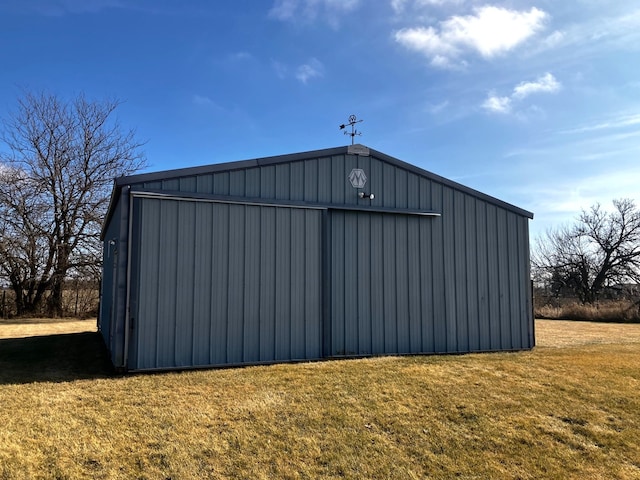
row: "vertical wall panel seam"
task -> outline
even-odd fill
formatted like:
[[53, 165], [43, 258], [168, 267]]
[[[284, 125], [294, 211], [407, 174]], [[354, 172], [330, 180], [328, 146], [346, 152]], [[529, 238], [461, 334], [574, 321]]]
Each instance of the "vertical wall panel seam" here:
[[497, 304], [498, 308], [498, 320], [499, 348], [502, 349], [505, 347], [502, 344], [503, 332], [502, 323], [502, 302], [500, 298], [503, 294], [501, 290], [501, 284], [500, 253], [500, 249], [499, 230], [500, 232], [499, 221], [498, 209], [496, 206], [495, 212], [495, 216], [496, 220], [495, 225], [496, 244], [497, 274], [498, 296], [498, 300]]
[[[482, 306], [481, 291], [482, 293], [480, 270], [478, 267], [477, 276], [477, 312], [478, 334], [479, 335], [478, 344], [481, 350], [486, 350], [482, 343], [482, 338], [483, 338], [481, 318], [485, 315]], [[480, 247], [482, 240], [478, 227], [479, 227], [479, 219], [476, 215], [476, 255], [479, 260], [481, 253], [481, 247]], [[478, 204], [480, 204], [482, 209], [486, 208], [485, 201], [476, 201], [476, 212], [478, 212]], [[486, 211], [484, 216], [485, 222], [484, 230], [486, 235]], [[484, 259], [482, 263], [487, 264], [488, 260]], [[488, 266], [484, 268], [488, 270]]]
[[[156, 325], [155, 332], [156, 341], [155, 356], [155, 360], [154, 367], [159, 364], [159, 351], [158, 346], [160, 342], [159, 334], [158, 322], [159, 318], [159, 313], [158, 308], [156, 312], [156, 317], [154, 321]], [[161, 232], [163, 227], [162, 216], [163, 202], [159, 202], [158, 223], [158, 231]], [[158, 266], [162, 265], [161, 251], [158, 247]], [[160, 285], [161, 279], [159, 274], [156, 279], [157, 283], [157, 292], [160, 292]], [[160, 243], [160, 235], [156, 239], [157, 242]]]
[[[173, 283], [174, 304], [173, 333], [173, 366], [177, 366], [178, 336], [178, 322], [176, 321], [178, 313], [178, 278], [171, 279]], [[176, 201], [176, 207], [175, 224], [178, 228], [180, 224], [180, 205]], [[179, 249], [179, 233], [177, 227], [176, 230], [173, 234], [175, 237], [176, 253]], [[175, 263], [175, 273], [177, 277], [178, 269], [178, 256], [176, 254], [174, 259]]]
[[[302, 240], [301, 244], [302, 250], [302, 292], [301, 299], [302, 306], [299, 310], [302, 314], [302, 318], [297, 320], [297, 322], [301, 322], [302, 332], [302, 346], [303, 358], [307, 358], [309, 357], [307, 349], [307, 323], [308, 319], [306, 318], [307, 306], [307, 257], [308, 253], [306, 248], [307, 244], [307, 235], [309, 211], [304, 210], [302, 214]], [[302, 188], [303, 188], [302, 197], [304, 200], [306, 191], [305, 174], [305, 164], [303, 161]]]
[[343, 355], [347, 354], [347, 307], [347, 303], [346, 286], [347, 288], [345, 265], [346, 267], [347, 238], [346, 240], [347, 224], [347, 215], [345, 214], [341, 215], [342, 221], [342, 241], [343, 263], [342, 267], [343, 271], [343, 291], [341, 296], [342, 298], [342, 329], [341, 336], [342, 334]]
[[[496, 258], [496, 265], [490, 263], [492, 250], [497, 253], [498, 249], [497, 228], [497, 216], [494, 215], [496, 219], [495, 223], [491, 229], [487, 227], [487, 244], [486, 248], [487, 254], [487, 278], [490, 286], [491, 285], [492, 265], [493, 265], [495, 272], [497, 272], [495, 281], [496, 285], [499, 285], [499, 281], [498, 277], [499, 271]], [[499, 303], [498, 301], [497, 313], [494, 308], [490, 293], [488, 297], [489, 311], [490, 348], [492, 350], [499, 349], [500, 342], [496, 342], [493, 333], [494, 327], [497, 321], [497, 337], [500, 338], [499, 307]], [[486, 211], [487, 225], [489, 225], [489, 218], [491, 210], [489, 205], [485, 205]], [[493, 247], [491, 244], [490, 239], [492, 235], [496, 238]], [[495, 293], [499, 298], [499, 287]]]
[[171, 319], [173, 328], [172, 336], [173, 342], [173, 353], [172, 365], [177, 366], [178, 336], [178, 325], [176, 319], [178, 312], [178, 282], [177, 278], [178, 268], [179, 235], [180, 215], [180, 206], [178, 202], [175, 202], [176, 207], [175, 220], [175, 231], [171, 233], [173, 238], [174, 236], [176, 251], [176, 255], [172, 256], [172, 262], [175, 266], [174, 278], [170, 279], [172, 283], [172, 293], [174, 297], [173, 306], [173, 319]]
[[471, 347], [471, 336], [469, 327], [473, 321], [475, 325], [472, 331], [476, 332], [476, 337], [472, 342], [477, 346], [474, 351], [479, 350], [479, 340], [480, 336], [479, 329], [479, 293], [478, 270], [478, 264], [477, 245], [478, 241], [477, 237], [478, 233], [477, 222], [477, 206], [475, 200], [472, 205], [471, 220], [471, 232], [466, 232], [466, 236], [468, 239], [470, 234], [474, 244], [472, 252], [468, 252], [475, 264], [475, 275], [471, 282], [473, 282], [472, 289], [475, 290], [475, 304], [472, 309], [470, 303], [467, 308], [469, 346]]
[[[400, 326], [400, 307], [401, 303], [400, 298], [400, 283], [399, 279], [401, 275], [398, 269], [398, 225], [400, 218], [394, 214], [393, 219], [394, 232], [393, 233], [395, 249], [394, 254], [394, 262], [395, 286], [395, 333], [396, 343], [395, 352], [400, 352], [400, 341], [401, 337]], [[396, 206], [398, 202], [397, 193], [397, 183], [396, 183], [394, 202]], [[396, 182], [397, 182], [397, 174], [395, 176]]]
[[[442, 313], [444, 326], [443, 330], [444, 334], [444, 348], [446, 352], [448, 349], [448, 311], [447, 292], [446, 290], [447, 286], [446, 279], [447, 275], [445, 254], [445, 248], [444, 248], [446, 237], [445, 221], [443, 219], [440, 237], [441, 235], [442, 255], [441, 259], [443, 276], [442, 280], [443, 286], [443, 297], [442, 299], [443, 309]], [[441, 185], [440, 192], [441, 210], [444, 216], [444, 210], [445, 204], [444, 199], [445, 193], [445, 187]], [[447, 216], [451, 214], [451, 212], [447, 212]]]
[[[406, 235], [405, 241], [403, 246], [405, 249], [405, 254], [404, 271], [402, 276], [404, 276], [407, 283], [406, 286], [406, 290], [402, 293], [402, 303], [406, 303], [406, 312], [407, 317], [405, 322], [407, 331], [404, 335], [408, 334], [409, 338], [408, 347], [409, 353], [411, 350], [411, 306], [408, 300], [409, 298], [410, 281], [409, 268], [409, 242], [408, 238], [409, 234], [409, 219], [405, 217], [396, 216], [396, 234], [398, 231], [397, 221], [402, 221], [402, 227]], [[405, 182], [405, 189], [404, 200], [407, 200], [408, 194], [406, 193], [407, 187]], [[397, 308], [401, 303], [401, 302], [397, 302]], [[402, 266], [403, 261], [398, 263]], [[398, 329], [400, 329], [400, 324], [398, 324]], [[405, 181], [407, 176], [405, 173]]]
[[[214, 310], [213, 304], [215, 297], [213, 293], [213, 288], [215, 284], [214, 277], [215, 273], [213, 268], [215, 259], [215, 255], [212, 251], [210, 258], [209, 273], [209, 281], [210, 289], [209, 293], [208, 310], [209, 334], [208, 352], [209, 364], [213, 363], [212, 348], [214, 344], [213, 338], [214, 332], [214, 320], [213, 316]], [[211, 233], [211, 247], [213, 248], [215, 237], [215, 228], [216, 224], [214, 216], [215, 214], [215, 207], [211, 205], [210, 210], [211, 223], [210, 227]]]
[[273, 348], [272, 350], [274, 359], [277, 355], [277, 347], [278, 343], [277, 336], [277, 314], [276, 316], [278, 297], [277, 271], [280, 260], [278, 252], [279, 252], [278, 246], [277, 215], [278, 210], [276, 206], [273, 212], [273, 218], [274, 222], [273, 229], [273, 247], [275, 255], [274, 264], [273, 262], [274, 267], [272, 273], [272, 282], [274, 286], [272, 297], [273, 303], [271, 315], [272, 321], [271, 323]]
[[[293, 338], [294, 340], [293, 330], [294, 326], [293, 321], [293, 317], [294, 309], [292, 304], [293, 302], [293, 296], [291, 295], [293, 280], [294, 265], [290, 257], [288, 275], [289, 289], [288, 308], [289, 312], [288, 343], [288, 357], [291, 358], [294, 349], [293, 346]], [[294, 249], [294, 239], [293, 218], [294, 216], [291, 209], [287, 209], [288, 214], [287, 216], [287, 220], [289, 232], [289, 252], [292, 253]], [[291, 199], [291, 184], [292, 180], [291, 169], [291, 164], [289, 164], [289, 193], [288, 198]]]
[[[416, 320], [418, 322], [419, 332], [419, 336], [418, 349], [420, 352], [424, 351], [423, 313], [422, 266], [422, 253], [421, 249], [422, 239], [422, 220], [418, 219], [416, 220], [417, 244], [417, 248], [415, 254], [416, 258], [415, 263], [419, 266], [416, 280], [418, 288], [413, 290], [418, 292], [418, 297], [413, 301], [416, 302], [416, 309], [418, 317]], [[420, 182], [418, 178], [418, 194], [416, 205], [420, 205]]]
[[513, 330], [510, 323], [514, 320], [511, 319], [512, 301], [511, 293], [512, 287], [512, 279], [511, 264], [510, 259], [512, 247], [510, 244], [511, 236], [510, 230], [509, 219], [509, 215], [508, 211], [505, 215], [506, 246], [506, 263], [507, 267], [506, 271], [507, 275], [507, 289], [508, 309], [509, 327], [509, 349], [513, 348]]
[[[404, 300], [407, 302], [408, 328], [409, 340], [408, 347], [410, 353], [413, 350], [411, 336], [412, 324], [416, 321], [412, 316], [411, 294], [410, 293], [412, 288], [411, 283], [410, 265], [412, 262], [410, 261], [411, 257], [410, 244], [410, 226], [413, 220], [410, 216], [405, 218], [406, 232], [406, 258], [405, 262], [406, 266], [406, 271], [407, 289]], [[409, 201], [407, 192], [407, 206]]]
[[[453, 280], [451, 283], [454, 291], [449, 294], [453, 296], [453, 302], [454, 310], [452, 320], [454, 324], [455, 332], [453, 342], [455, 345], [453, 351], [457, 351], [458, 341], [458, 311], [456, 303], [457, 296], [456, 267], [456, 217], [456, 200], [455, 191], [451, 190], [451, 214], [453, 217], [453, 223], [451, 229], [451, 249], [453, 256], [451, 263], [454, 271], [450, 272], [453, 276]], [[449, 348], [449, 342], [447, 342], [447, 351]]]
[[[257, 359], [260, 360], [261, 352], [261, 313], [260, 309], [262, 298], [262, 289], [258, 281], [257, 296], [257, 307], [255, 310], [257, 313], [257, 332], [255, 332], [257, 336], [257, 343], [256, 341], [257, 349]], [[258, 229], [258, 237], [261, 241], [263, 237], [262, 226], [262, 220], [264, 212], [264, 207], [259, 207], [258, 214], [257, 231]], [[257, 270], [256, 275], [259, 280], [262, 276], [262, 249], [258, 245], [257, 252]]]
[[[499, 244], [497, 236], [497, 212], [495, 207], [492, 207], [492, 213], [493, 227], [491, 230], [487, 229], [487, 248], [488, 260], [491, 256], [489, 251], [493, 248], [494, 250], [493, 255], [495, 259], [494, 272], [496, 274], [495, 283], [498, 287], [497, 291], [494, 293], [499, 297], [493, 306], [491, 300], [489, 304], [490, 337], [490, 342], [492, 350], [500, 349], [501, 328], [500, 325], [499, 284], [499, 269], [497, 264], [498, 260], [498, 246]], [[491, 324], [497, 322], [497, 335], [495, 338], [491, 332], [493, 329]], [[491, 266], [487, 269], [489, 281], [491, 280]], [[489, 239], [492, 235], [496, 238], [493, 244], [489, 243]], [[487, 213], [487, 219], [489, 216], [489, 205], [486, 205]]]
[[[229, 363], [229, 351], [228, 347], [229, 327], [229, 300], [230, 264], [229, 256], [230, 244], [228, 241], [226, 247], [227, 253], [223, 256], [224, 260], [226, 275], [225, 287], [225, 293], [224, 297], [226, 304], [225, 314], [226, 318], [222, 319], [225, 325], [225, 337], [224, 341], [225, 357], [225, 363]], [[227, 213], [226, 226], [227, 238], [229, 235], [231, 224], [231, 207], [227, 205], [226, 207]]]
[[332, 253], [331, 242], [331, 211], [327, 210], [322, 213], [322, 230], [321, 234], [322, 238], [321, 252], [322, 272], [321, 286], [322, 292], [322, 324], [321, 328], [322, 338], [322, 356], [330, 356], [333, 348], [332, 343], [331, 307], [332, 303], [331, 286], [331, 277], [332, 273], [331, 264], [331, 257]]
[[[510, 341], [510, 348], [512, 349], [515, 347], [514, 342], [514, 320], [511, 316], [511, 312], [514, 310], [513, 299], [514, 301], [513, 295], [518, 292], [514, 292], [514, 286], [515, 288], [514, 282], [519, 282], [519, 277], [514, 279], [514, 273], [518, 273], [513, 271], [513, 265], [511, 265], [511, 256], [515, 247], [517, 255], [517, 231], [515, 240], [512, 238], [514, 232], [511, 231], [509, 219], [510, 213], [507, 213], [507, 235], [508, 257], [508, 261], [509, 269], [508, 267], [509, 303], [509, 319]], [[511, 244], [514, 240], [516, 244]], [[515, 227], [517, 229], [517, 223]], [[516, 269], [518, 268], [516, 264]]]
[[[469, 294], [467, 287], [467, 277], [470, 273], [467, 269], [467, 257], [468, 253], [466, 247], [467, 220], [466, 215], [466, 200], [464, 196], [461, 197], [461, 206], [458, 206], [461, 210], [463, 218], [461, 231], [457, 234], [463, 238], [459, 240], [463, 246], [461, 254], [461, 262], [463, 266], [460, 270], [465, 272], [465, 277], [461, 283], [459, 284], [465, 288], [462, 288], [464, 296], [459, 306], [458, 301], [459, 292], [456, 292], [456, 296], [457, 316], [462, 317], [460, 320], [460, 324], [464, 326], [468, 351], [469, 331], [468, 310]], [[457, 337], [456, 351], [460, 351], [460, 344], [461, 338], [460, 331], [458, 328], [456, 339]], [[460, 315], [460, 308], [463, 302], [465, 306], [464, 311], [464, 316]], [[454, 202], [455, 200], [455, 193], [454, 195]]]
[[[474, 316], [473, 312], [477, 311], [477, 305], [473, 309], [470, 300], [470, 293], [473, 289], [473, 286], [469, 286], [468, 276], [475, 270], [475, 277], [470, 280], [475, 283], [476, 295], [476, 303], [477, 301], [477, 258], [474, 254], [475, 252], [468, 248], [467, 243], [471, 234], [472, 238], [476, 230], [475, 219], [475, 204], [473, 204], [473, 212], [471, 215], [471, 219], [468, 218], [467, 203], [471, 200], [464, 196], [465, 222], [465, 271], [471, 266], [471, 272], [467, 272], [467, 278], [465, 282], [466, 298], [466, 311], [467, 333], [467, 350], [471, 350], [472, 341], [471, 336], [472, 329], [471, 328]], [[470, 261], [474, 263], [476, 267], [470, 265]], [[472, 232], [468, 232], [471, 227]]]
[[[509, 270], [510, 274], [510, 312], [515, 310], [513, 309], [518, 305], [514, 305], [515, 296], [517, 296], [519, 301], [519, 294], [520, 288], [519, 284], [520, 280], [519, 269], [519, 262], [517, 261], [518, 249], [517, 219], [514, 214], [514, 231], [510, 233], [510, 237], [513, 237], [515, 233], [515, 238], [513, 238], [514, 244], [510, 246], [510, 257], [514, 253], [516, 262]], [[519, 330], [521, 334], [520, 318], [518, 318], [518, 329], [514, 329], [514, 319], [510, 319], [511, 340], [512, 348], [519, 346], [522, 342], [519, 338], [515, 344], [514, 340], [514, 336]], [[520, 316], [519, 312], [520, 308], [518, 306], [518, 317]]]
[[[360, 339], [359, 335], [360, 331], [360, 300], [361, 296], [360, 289], [356, 287], [355, 298], [355, 319], [351, 319], [349, 320], [355, 324], [356, 337], [353, 342], [356, 346], [356, 354], [360, 353]], [[354, 216], [355, 244], [355, 251], [354, 253], [356, 269], [356, 286], [358, 283], [359, 277], [358, 273], [359, 253], [360, 238], [359, 223], [359, 214], [356, 212]], [[356, 167], [358, 167], [358, 156], [356, 156]], [[345, 217], [346, 221], [349, 217]], [[347, 323], [345, 320], [345, 328]]]
[[[297, 320], [297, 322], [301, 322], [302, 332], [302, 346], [303, 358], [308, 358], [307, 347], [307, 330], [306, 326], [307, 322], [306, 314], [307, 310], [307, 283], [306, 279], [307, 275], [307, 234], [307, 223], [308, 211], [304, 210], [302, 214], [302, 241], [301, 245], [302, 249], [302, 283], [303, 281], [302, 289], [301, 302], [302, 306], [299, 310], [302, 314], [302, 318]], [[300, 199], [304, 202], [307, 198], [307, 190], [306, 175], [307, 161], [301, 161], [301, 168], [302, 172], [301, 177], [301, 192]]]
[[523, 342], [524, 330], [524, 325], [526, 320], [523, 316], [523, 309], [522, 300], [525, 299], [525, 306], [526, 304], [526, 300], [525, 291], [523, 291], [523, 286], [525, 275], [523, 268], [521, 252], [523, 251], [523, 242], [520, 219], [516, 217], [516, 242], [517, 247], [516, 251], [517, 257], [517, 272], [518, 298], [519, 307], [518, 310], [518, 320], [520, 327], [520, 336], [518, 340], [520, 348], [525, 347], [525, 342]]
[[[440, 305], [441, 299], [439, 298], [436, 300], [437, 289], [435, 285], [435, 268], [436, 262], [441, 263], [443, 262], [442, 258], [437, 258], [434, 254], [434, 246], [438, 236], [442, 239], [442, 234], [437, 232], [442, 230], [442, 225], [443, 221], [442, 217], [438, 219], [439, 227], [438, 229], [432, 229], [431, 234], [431, 276], [432, 306], [432, 331], [434, 350], [436, 353], [438, 350], [438, 340], [436, 336], [436, 333], [438, 329], [437, 324], [442, 323], [442, 319], [436, 319], [436, 315], [442, 314], [440, 313], [436, 305]], [[434, 201], [433, 196], [433, 183], [431, 186], [431, 205], [433, 206]], [[444, 212], [440, 202], [440, 210], [444, 216]], [[444, 280], [442, 277], [439, 281], [443, 284]]]
[[[374, 351], [374, 341], [373, 343], [374, 333], [373, 312], [374, 310], [373, 299], [371, 284], [372, 281], [379, 281], [379, 279], [370, 278], [369, 286], [369, 293], [368, 297], [369, 299], [368, 320], [369, 330], [368, 349], [372, 354]], [[372, 223], [372, 215], [368, 215], [367, 218], [368, 231], [367, 233], [369, 245], [369, 274], [371, 278], [371, 268], [373, 261], [373, 246]]]
[[239, 252], [242, 252], [240, 265], [238, 269], [242, 276], [241, 281], [242, 295], [239, 309], [241, 310], [239, 317], [241, 324], [237, 330], [241, 333], [239, 336], [241, 344], [239, 347], [239, 355], [245, 362], [245, 340], [244, 336], [245, 326], [245, 298], [247, 297], [246, 266], [246, 227], [247, 213], [248, 206], [244, 206], [242, 209], [242, 222], [238, 224], [242, 225], [242, 233], [239, 235], [242, 245]]
[[492, 312], [497, 326], [497, 336], [495, 349], [501, 349], [502, 328], [501, 323], [500, 287], [499, 248], [500, 243], [499, 240], [499, 231], [497, 207], [493, 207], [494, 224], [492, 233], [495, 237], [495, 241], [493, 247], [496, 261], [495, 268], [495, 272], [496, 276], [495, 283], [497, 287], [497, 300], [495, 304], [497, 310], [496, 312]]
[[479, 247], [480, 243], [480, 236], [478, 226], [478, 218], [477, 214], [478, 210], [478, 201], [476, 201], [474, 211], [474, 224], [475, 246], [475, 256], [477, 265], [476, 272], [476, 314], [477, 334], [478, 336], [477, 343], [479, 350], [483, 350], [481, 339], [482, 339], [481, 322], [481, 296], [480, 283], [481, 281], [479, 268], [480, 251]]
[[[456, 225], [457, 221], [456, 216], [456, 198], [455, 191], [451, 188], [451, 213], [453, 220], [451, 230], [451, 250], [453, 254], [453, 257], [451, 262], [453, 279], [451, 283], [453, 287], [453, 293], [452, 291], [453, 300], [452, 304], [454, 309], [452, 320], [453, 320], [455, 331], [455, 335], [453, 340], [454, 346], [454, 352], [457, 351], [458, 341], [458, 316], [459, 310], [456, 303], [458, 293], [457, 289], [456, 266], [457, 261], [456, 242], [457, 232]], [[446, 347], [449, 348], [449, 342]]]
[[[423, 324], [425, 320], [423, 317], [424, 300], [422, 295], [423, 289], [423, 277], [422, 273], [423, 259], [423, 250], [422, 245], [423, 241], [422, 236], [422, 228], [423, 220], [419, 219], [417, 222], [418, 236], [418, 247], [417, 258], [419, 269], [417, 281], [419, 282], [418, 289], [418, 309], [419, 315], [420, 337], [420, 351], [425, 352], [425, 344]], [[418, 203], [420, 203], [420, 193], [419, 195]], [[420, 188], [420, 181], [418, 184], [418, 188]]]
[[[387, 344], [386, 333], [387, 326], [386, 317], [387, 300], [385, 292], [384, 284], [383, 282], [382, 295], [382, 310], [381, 314], [382, 320], [382, 351], [386, 354], [386, 348]], [[381, 281], [385, 282], [384, 281], [385, 269], [385, 265], [386, 261], [385, 258], [386, 254], [385, 241], [385, 229], [384, 218], [382, 214], [380, 214], [380, 226], [381, 234], [380, 238], [381, 243], [382, 265], [381, 264], [382, 277]]]
[[196, 354], [196, 337], [195, 333], [196, 329], [195, 327], [196, 323], [195, 321], [196, 311], [196, 291], [200, 289], [200, 287], [197, 283], [197, 274], [196, 265], [197, 261], [196, 256], [198, 240], [197, 230], [198, 216], [198, 209], [197, 205], [193, 205], [193, 233], [194, 243], [192, 253], [192, 272], [193, 286], [191, 294], [192, 309], [191, 320], [192, 327], [191, 334], [191, 363], [196, 364], [195, 358]]

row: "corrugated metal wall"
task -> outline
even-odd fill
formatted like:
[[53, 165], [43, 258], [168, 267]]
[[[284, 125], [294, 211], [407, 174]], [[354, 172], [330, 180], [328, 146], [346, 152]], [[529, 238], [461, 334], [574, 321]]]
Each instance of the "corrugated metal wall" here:
[[128, 249], [129, 242], [128, 235], [128, 216], [129, 194], [128, 189], [124, 189], [121, 193], [119, 201], [111, 220], [103, 236], [103, 275], [101, 285], [101, 291], [99, 321], [100, 332], [110, 353], [113, 364], [118, 367], [124, 366], [125, 323], [126, 313], [127, 281]]
[[137, 250], [134, 256], [133, 283], [138, 287], [132, 294], [133, 335], [130, 342], [131, 354], [129, 365], [133, 369], [169, 368], [187, 366], [235, 364], [297, 359], [314, 359], [322, 357], [321, 252], [321, 222], [322, 210], [242, 205], [146, 198], [136, 198], [134, 208]]
[[526, 219], [504, 212], [471, 197], [460, 195], [448, 189], [434, 188], [435, 202], [443, 201], [443, 216], [439, 218], [402, 215], [331, 211], [331, 355], [350, 355], [396, 353], [458, 352], [523, 349], [533, 347], [528, 267], [521, 258], [528, 258], [528, 243]]

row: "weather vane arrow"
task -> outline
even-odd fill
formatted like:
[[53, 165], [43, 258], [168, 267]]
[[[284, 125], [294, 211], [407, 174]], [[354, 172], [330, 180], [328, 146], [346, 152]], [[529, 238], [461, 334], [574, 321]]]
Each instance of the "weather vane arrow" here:
[[356, 124], [361, 122], [364, 120], [358, 120], [356, 115], [350, 115], [348, 120], [349, 120], [347, 124], [342, 124], [339, 126], [340, 130], [344, 130], [347, 125], [351, 126], [351, 132], [345, 131], [343, 133], [351, 136], [352, 146], [354, 143], [354, 137], [357, 135], [361, 137], [362, 133], [357, 131], [355, 127]]

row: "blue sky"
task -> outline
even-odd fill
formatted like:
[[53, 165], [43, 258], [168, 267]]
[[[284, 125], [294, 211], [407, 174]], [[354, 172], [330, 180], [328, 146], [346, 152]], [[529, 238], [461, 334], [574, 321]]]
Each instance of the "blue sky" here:
[[468, 0], [193, 0], [3, 0], [0, 4], [0, 117], [13, 109], [22, 89], [45, 90], [70, 98], [84, 91], [90, 98], [118, 98], [124, 102], [117, 111], [122, 125], [137, 128], [152, 171], [327, 148], [351, 143], [337, 128], [353, 113], [359, 117], [360, 143], [534, 212], [531, 230], [533, 238], [554, 226], [573, 221], [581, 210], [597, 202], [609, 207], [613, 198], [632, 198], [640, 205], [640, 4], [635, 0], [537, 0], [484, 1]]

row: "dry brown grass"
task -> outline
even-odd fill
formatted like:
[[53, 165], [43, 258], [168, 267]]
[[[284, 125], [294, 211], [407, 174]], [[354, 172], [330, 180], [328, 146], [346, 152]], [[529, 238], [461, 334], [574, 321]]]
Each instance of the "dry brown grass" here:
[[73, 318], [56, 319], [46, 318], [30, 318], [28, 319], [16, 318], [14, 319], [0, 319], [0, 339], [5, 338], [14, 338], [40, 336], [58, 334], [66, 334], [88, 332], [93, 332], [97, 331], [97, 323], [95, 318], [82, 320]]
[[538, 305], [545, 299], [541, 298], [535, 300], [535, 314], [537, 318], [554, 319], [564, 319], [584, 321], [592, 321], [622, 323], [640, 323], [640, 306], [637, 301], [625, 300], [606, 300], [592, 305], [560, 300], [556, 306], [550, 304]]
[[[234, 478], [477, 478], [640, 479], [640, 342], [619, 343], [618, 339], [636, 338], [627, 325], [597, 333], [600, 342], [588, 340], [560, 348], [567, 337], [580, 337], [591, 325], [551, 322], [536, 322], [540, 347], [528, 352], [438, 356], [392, 357], [146, 375], [110, 376], [93, 351], [98, 348], [97, 333], [77, 333], [65, 336], [0, 340], [0, 478], [144, 478], [151, 479]], [[15, 357], [23, 349], [43, 348], [42, 341], [65, 340], [45, 358]], [[87, 342], [94, 349], [78, 353]]]
[[565, 320], [536, 320], [536, 344], [541, 347], [559, 347], [582, 346], [597, 344], [617, 344], [640, 343], [640, 324], [622, 324], [595, 322], [580, 322]]

